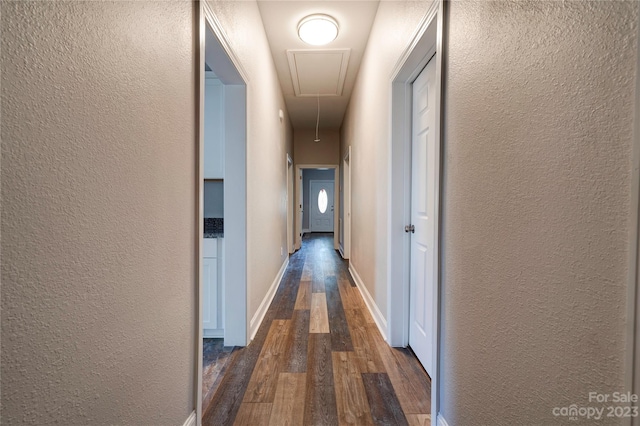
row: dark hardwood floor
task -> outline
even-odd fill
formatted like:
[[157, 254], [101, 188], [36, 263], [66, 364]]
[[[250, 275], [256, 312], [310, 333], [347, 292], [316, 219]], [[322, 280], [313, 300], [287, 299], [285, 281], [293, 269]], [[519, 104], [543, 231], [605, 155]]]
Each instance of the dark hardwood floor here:
[[202, 385], [203, 407], [208, 405], [224, 375], [230, 358], [234, 350], [238, 350], [241, 348], [233, 347], [224, 347], [222, 338], [205, 338], [203, 342], [203, 380]]
[[253, 341], [246, 348], [220, 348], [222, 368], [215, 367], [216, 361], [209, 362], [209, 372], [219, 372], [214, 379], [207, 379], [214, 386], [204, 393], [203, 426], [235, 425], [430, 425], [430, 380], [410, 350], [389, 347], [382, 338], [357, 288], [349, 275], [347, 264], [333, 248], [333, 234], [312, 234], [304, 236], [302, 249], [291, 256], [289, 265], [270, 307]]

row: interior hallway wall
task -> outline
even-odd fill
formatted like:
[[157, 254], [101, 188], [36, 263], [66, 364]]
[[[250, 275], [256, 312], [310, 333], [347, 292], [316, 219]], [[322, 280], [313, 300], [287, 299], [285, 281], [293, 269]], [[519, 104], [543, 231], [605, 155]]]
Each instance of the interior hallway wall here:
[[[588, 392], [612, 393], [624, 391], [627, 321], [627, 290], [631, 221], [632, 130], [634, 117], [639, 118], [634, 102], [638, 55], [638, 2], [626, 2], [450, 1], [448, 48], [445, 58], [443, 224], [442, 300], [441, 411], [449, 424], [555, 424], [569, 420], [552, 416], [553, 407], [589, 406]], [[414, 28], [426, 5], [405, 14], [411, 5], [382, 1], [342, 132], [342, 155], [352, 145], [353, 209], [352, 261], [381, 310], [387, 308], [385, 274], [387, 165], [391, 68], [405, 44], [394, 29]]]
[[182, 425], [195, 407], [196, 311], [195, 207], [196, 203], [196, 123], [194, 7], [190, 2], [16, 2], [0, 2], [1, 26], [2, 252], [2, 341], [1, 366], [2, 424], [58, 424], [73, 425], [135, 424]]
[[315, 129], [294, 129], [294, 165], [309, 164], [326, 164], [335, 165], [339, 164], [340, 134], [338, 130], [326, 129], [319, 130], [319, 134], [320, 142], [314, 142], [315, 136]]
[[[294, 129], [294, 154], [293, 156], [294, 166], [306, 164], [309, 165], [339, 165], [340, 161], [340, 150], [341, 138], [339, 130], [327, 129], [320, 129], [319, 134], [320, 142], [314, 142], [316, 132], [315, 129]], [[296, 176], [294, 179], [294, 193], [298, 194], [300, 190], [300, 184], [299, 180]], [[299, 220], [298, 210], [294, 207], [294, 229], [297, 229], [297, 224]], [[303, 207], [303, 218], [300, 230], [308, 229], [308, 220], [306, 227], [304, 219], [304, 209], [307, 207]], [[334, 173], [332, 169], [330, 173]], [[335, 180], [335, 174], [333, 175]]]
[[[293, 133], [258, 7], [255, 1], [209, 1], [208, 3], [227, 35], [232, 49], [240, 62], [249, 80], [247, 88], [247, 270], [248, 324], [254, 316], [288, 255], [286, 221], [287, 208], [286, 155], [293, 157]], [[284, 111], [284, 121], [279, 121], [279, 109]]]
[[569, 419], [553, 416], [553, 407], [590, 406], [588, 392], [610, 393], [625, 391], [625, 341], [629, 264], [633, 120], [640, 117], [634, 106], [637, 61], [638, 1], [597, 2], [483, 2], [460, 1], [450, 3], [446, 80], [443, 263], [444, 307], [442, 393], [442, 411], [449, 424], [556, 424]]
[[393, 69], [427, 11], [431, 1], [382, 1], [379, 6], [352, 96], [341, 130], [341, 145], [339, 158], [346, 155], [348, 146], [352, 147], [350, 164], [352, 176], [351, 215], [352, 219], [350, 263], [359, 275], [383, 316], [387, 317], [387, 226], [389, 158], [388, 145], [390, 130], [390, 111], [391, 97], [390, 80]]

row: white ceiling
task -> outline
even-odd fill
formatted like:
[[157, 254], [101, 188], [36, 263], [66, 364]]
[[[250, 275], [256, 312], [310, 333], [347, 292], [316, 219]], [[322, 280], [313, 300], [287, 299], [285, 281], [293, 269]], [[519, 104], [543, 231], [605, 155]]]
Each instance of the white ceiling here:
[[[259, 0], [258, 4], [268, 40], [293, 127], [297, 129], [315, 128], [317, 109], [317, 93], [320, 93], [320, 127], [327, 129], [338, 129], [341, 125], [346, 108], [348, 104], [379, 2], [369, 0], [347, 1], [307, 1], [289, 0], [273, 1]], [[335, 18], [339, 26], [339, 33], [335, 40], [325, 46], [311, 46], [300, 40], [297, 34], [297, 25], [304, 17], [315, 13], [327, 14]]]

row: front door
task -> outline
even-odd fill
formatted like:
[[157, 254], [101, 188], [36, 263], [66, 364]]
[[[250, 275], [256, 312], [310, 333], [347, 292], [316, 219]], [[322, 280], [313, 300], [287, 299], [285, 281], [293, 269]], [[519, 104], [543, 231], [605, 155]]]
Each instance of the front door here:
[[437, 277], [435, 272], [436, 240], [437, 178], [436, 174], [437, 162], [436, 140], [434, 136], [435, 114], [436, 110], [435, 99], [436, 60], [432, 58], [413, 84], [412, 143], [412, 169], [411, 222], [415, 229], [411, 236], [410, 303], [410, 319], [409, 344], [429, 375], [433, 377], [434, 314], [435, 288]]
[[310, 215], [309, 219], [311, 232], [334, 232], [334, 181], [311, 180], [310, 183], [310, 189], [309, 193], [310, 199]]

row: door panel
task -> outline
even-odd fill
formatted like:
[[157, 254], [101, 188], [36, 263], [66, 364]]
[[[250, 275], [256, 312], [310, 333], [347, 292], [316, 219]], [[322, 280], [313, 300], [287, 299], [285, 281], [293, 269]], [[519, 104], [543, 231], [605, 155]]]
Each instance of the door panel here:
[[202, 265], [203, 295], [202, 307], [203, 311], [203, 329], [218, 329], [218, 311], [217, 313], [218, 299], [217, 297], [218, 293], [217, 278], [218, 274], [217, 267], [217, 258], [203, 258]]
[[416, 232], [411, 234], [410, 302], [410, 319], [409, 344], [429, 375], [433, 373], [433, 362], [432, 349], [434, 334], [434, 309], [436, 277], [434, 266], [434, 260], [436, 253], [436, 187], [436, 171], [437, 167], [436, 144], [433, 129], [435, 122], [435, 60], [432, 59], [414, 82], [413, 87], [412, 160], [412, 173], [411, 220]]
[[310, 195], [310, 213], [309, 218], [311, 232], [334, 232], [334, 181], [328, 181], [312, 180], [310, 183], [309, 197]]

